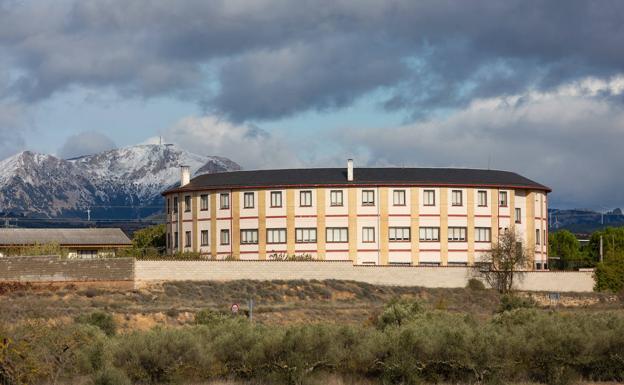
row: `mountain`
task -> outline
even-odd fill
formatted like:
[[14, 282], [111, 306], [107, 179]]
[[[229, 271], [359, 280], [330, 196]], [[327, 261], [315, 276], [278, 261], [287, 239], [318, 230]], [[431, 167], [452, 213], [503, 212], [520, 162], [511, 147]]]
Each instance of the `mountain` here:
[[576, 234], [585, 235], [602, 228], [609, 226], [613, 227], [624, 226], [624, 216], [620, 207], [607, 212], [598, 212], [587, 209], [570, 209], [566, 210], [560, 209], [549, 209], [550, 223], [551, 229], [554, 231], [561, 229], [566, 229]]
[[194, 154], [171, 145], [138, 145], [71, 159], [61, 159], [54, 156], [25, 151], [0, 162], [0, 212], [29, 217], [73, 218], [86, 216], [86, 210], [90, 208], [92, 218], [102, 217], [127, 219], [147, 216], [162, 210], [162, 191], [179, 183], [181, 165], [188, 165], [194, 175], [235, 170], [239, 170], [240, 166], [227, 158]]

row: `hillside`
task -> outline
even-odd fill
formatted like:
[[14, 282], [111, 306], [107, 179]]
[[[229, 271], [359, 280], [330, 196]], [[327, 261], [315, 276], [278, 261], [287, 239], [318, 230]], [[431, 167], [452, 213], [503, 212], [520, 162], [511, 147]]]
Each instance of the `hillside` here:
[[32, 218], [85, 218], [87, 209], [91, 210], [91, 218], [111, 218], [128, 219], [145, 217], [162, 210], [161, 191], [178, 183], [180, 165], [189, 165], [194, 175], [235, 170], [239, 170], [240, 166], [227, 158], [194, 154], [171, 145], [138, 145], [71, 159], [61, 159], [54, 156], [24, 151], [0, 162], [0, 211], [7, 216], [26, 216]]

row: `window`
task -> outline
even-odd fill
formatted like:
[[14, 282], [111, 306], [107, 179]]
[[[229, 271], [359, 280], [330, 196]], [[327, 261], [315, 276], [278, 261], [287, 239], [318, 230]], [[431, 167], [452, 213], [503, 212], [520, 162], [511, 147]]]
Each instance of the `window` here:
[[480, 190], [479, 192], [478, 190], [478, 206], [481, 207], [487, 207], [487, 191]]
[[229, 193], [221, 193], [220, 196], [220, 209], [229, 209], [230, 205], [230, 197]]
[[328, 227], [326, 230], [326, 243], [348, 242], [348, 228], [334, 228]]
[[375, 242], [375, 228], [373, 227], [363, 227], [362, 230], [362, 242], [365, 243], [371, 243]]
[[343, 206], [343, 191], [341, 190], [331, 190], [330, 193], [330, 205], [333, 206]]
[[515, 208], [515, 223], [521, 223], [521, 218], [522, 214], [521, 212], [521, 208]]
[[176, 250], [179, 246], [179, 241], [178, 232], [174, 232], [174, 248], [176, 248]]
[[536, 245], [540, 245], [540, 230], [538, 229], [536, 229]]
[[271, 207], [282, 207], [282, 195], [281, 191], [272, 191], [270, 195], [271, 202]]
[[281, 228], [279, 229], [267, 229], [267, 243], [271, 244], [286, 243], [286, 229]]
[[539, 262], [536, 262], [536, 270], [541, 270], [541, 265], [543, 265]]
[[317, 229], [315, 228], [296, 228], [295, 232], [296, 238], [296, 243], [315, 243], [317, 240]]
[[200, 210], [203, 211], [207, 211], [209, 206], [209, 196], [206, 194], [202, 194], [200, 197]]
[[546, 234], [546, 230], [544, 228], [543, 233], [543, 244], [546, 245], [547, 245], [547, 243], [548, 239]]
[[171, 202], [170, 198], [167, 198], [166, 203], [166, 210], [167, 214], [171, 214]]
[[185, 234], [185, 247], [191, 247], [191, 231], [186, 231]]
[[166, 248], [169, 249], [171, 248], [171, 242], [172, 244], [171, 240], [172, 236], [171, 238], [171, 233], [168, 232], [167, 234], [166, 243]]
[[362, 206], [374, 206], [375, 202], [374, 197], [374, 190], [362, 190]]
[[439, 227], [420, 227], [419, 231], [420, 233], [420, 241], [439, 241]]
[[406, 204], [406, 194], [405, 190], [394, 190], [393, 193], [393, 205], [396, 206], [405, 206]]
[[462, 206], [463, 204], [462, 190], [452, 190], [451, 196], [452, 198], [452, 206]]
[[201, 234], [200, 232], [201, 237], [200, 242], [201, 240], [201, 246], [208, 246], [209, 244], [209, 234], [208, 230], [201, 230]]
[[312, 191], [307, 190], [305, 191], [300, 191], [300, 206], [303, 207], [311, 207], [312, 205]]
[[506, 207], [507, 205], [507, 192], [505, 191], [500, 191], [499, 194], [499, 205], [502, 207]]
[[424, 190], [423, 193], [423, 205], [426, 206], [435, 206], [435, 190]]
[[220, 232], [220, 244], [223, 245], [229, 245], [230, 243], [230, 233], [229, 229], [222, 229]]
[[186, 195], [188, 196], [184, 196], [184, 211], [186, 212], [190, 212], [191, 210], [191, 196], [190, 196]]
[[464, 227], [449, 227], [448, 230], [448, 241], [466, 241], [466, 228]]
[[173, 200], [173, 213], [176, 214], [178, 213], [178, 197], [174, 197]]
[[475, 241], [478, 242], [490, 242], [491, 240], [491, 228], [485, 227], [476, 227], [475, 230]]
[[254, 193], [252, 192], [245, 192], [243, 198], [244, 208], [248, 209], [253, 208], [254, 208]]
[[392, 241], [408, 241], [411, 239], [410, 228], [408, 227], [390, 227], [389, 230], [389, 240]]
[[84, 259], [93, 259], [98, 257], [98, 251], [96, 250], [78, 250], [77, 253], [79, 258]]
[[258, 230], [256, 229], [244, 229], [240, 230], [241, 236], [240, 243], [243, 244], [257, 244], [258, 242]]

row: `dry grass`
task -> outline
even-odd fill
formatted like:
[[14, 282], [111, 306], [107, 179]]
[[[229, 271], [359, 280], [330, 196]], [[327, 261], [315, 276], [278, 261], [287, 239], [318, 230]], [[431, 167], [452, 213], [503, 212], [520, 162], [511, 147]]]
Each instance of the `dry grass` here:
[[[227, 311], [233, 303], [239, 303], [244, 310], [248, 299], [255, 301], [254, 318], [258, 322], [282, 324], [308, 322], [365, 323], [377, 314], [386, 302], [397, 297], [418, 299], [428, 308], [471, 314], [477, 318], [487, 319], [495, 312], [500, 302], [499, 294], [491, 290], [449, 289], [430, 289], [415, 287], [378, 286], [350, 281], [297, 281], [172, 282], [166, 283], [139, 290], [105, 289], [79, 287], [74, 285], [62, 286], [0, 285], [0, 321], [15, 322], [33, 318], [69, 320], [82, 313], [101, 310], [113, 313], [121, 329], [148, 329], [157, 325], [177, 326], [192, 322], [196, 311], [207, 308]], [[609, 296], [587, 292], [586, 294], [562, 294], [562, 303], [569, 305], [571, 311], [587, 311], [622, 308], [622, 303]], [[539, 299], [540, 293], [532, 295]], [[548, 302], [540, 301], [547, 307]]]

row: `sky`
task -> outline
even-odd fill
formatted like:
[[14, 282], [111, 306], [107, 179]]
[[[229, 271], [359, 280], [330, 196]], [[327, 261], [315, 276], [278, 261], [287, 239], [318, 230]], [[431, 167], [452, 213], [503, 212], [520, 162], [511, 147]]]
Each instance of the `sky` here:
[[624, 3], [619, 0], [588, 1], [466, 0], [330, 0], [300, 1], [266, 0], [179, 1], [151, 0], [54, 1], [0, 0], [0, 159], [26, 149], [67, 158], [114, 148], [163, 140], [199, 154], [227, 156], [247, 169], [342, 166], [352, 156], [357, 166], [415, 166], [488, 168], [514, 171], [553, 188], [551, 207], [604, 209], [624, 206]]

